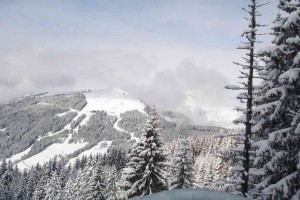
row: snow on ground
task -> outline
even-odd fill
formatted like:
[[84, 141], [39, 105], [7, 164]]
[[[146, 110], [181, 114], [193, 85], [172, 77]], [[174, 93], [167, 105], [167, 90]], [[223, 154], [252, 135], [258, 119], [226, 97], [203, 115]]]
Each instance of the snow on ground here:
[[61, 117], [66, 115], [71, 112], [73, 111], [70, 110], [62, 113], [57, 114], [58, 117]]
[[107, 151], [110, 146], [111, 146], [112, 142], [113, 141], [102, 141], [100, 142], [96, 145], [90, 149], [87, 150], [79, 154], [78, 156], [71, 159], [69, 161], [67, 164], [67, 166], [70, 164], [74, 164], [77, 158], [79, 158], [79, 159], [83, 157], [84, 156], [88, 156], [92, 154], [93, 155], [100, 154], [104, 155]]
[[88, 144], [89, 143], [84, 142], [70, 143], [69, 142], [72, 136], [70, 133], [63, 143], [56, 143], [49, 146], [43, 151], [31, 157], [17, 163], [17, 165], [21, 171], [32, 166], [36, 165], [37, 163], [42, 164], [48, 161], [56, 156], [64, 156], [73, 153], [73, 152], [82, 148]]
[[144, 110], [145, 106], [141, 101], [131, 98], [128, 94], [123, 91], [118, 89], [113, 89], [115, 90], [95, 90], [89, 93], [84, 94], [86, 95], [87, 104], [84, 110], [89, 111], [97, 110], [101, 110], [106, 111], [108, 115], [118, 116], [119, 118], [120, 114], [127, 112], [125, 111], [137, 110], [142, 113], [146, 114]]
[[[87, 102], [87, 106], [82, 110], [90, 111], [97, 110], [101, 110], [106, 111], [108, 115], [115, 116], [117, 117], [117, 121], [114, 123], [113, 127], [118, 131], [128, 133], [127, 131], [123, 129], [118, 126], [119, 121], [121, 121], [121, 114], [126, 112], [127, 111], [137, 110], [138, 111], [147, 115], [147, 113], [143, 110], [145, 109], [145, 105], [140, 101], [132, 98], [125, 92], [119, 89], [114, 89], [112, 90], [93, 90], [92, 92], [88, 93], [85, 94]], [[129, 133], [131, 136], [130, 140], [134, 140], [138, 141], [138, 137], [134, 137], [134, 133]]]
[[210, 190], [190, 189], [177, 189], [173, 190], [165, 191], [146, 196], [139, 197], [135, 197], [128, 200], [246, 200], [246, 198], [240, 196], [232, 195], [228, 193]]
[[31, 145], [30, 147], [23, 151], [14, 155], [7, 159], [7, 160], [11, 160], [9, 161], [13, 162], [21, 159], [21, 157], [29, 153], [32, 147]]
[[169, 122], [174, 123], [175, 121], [169, 117], [162, 115], [162, 116], [165, 120]]
[[39, 102], [38, 105], [49, 106], [47, 105], [52, 105], [52, 104], [44, 102]]

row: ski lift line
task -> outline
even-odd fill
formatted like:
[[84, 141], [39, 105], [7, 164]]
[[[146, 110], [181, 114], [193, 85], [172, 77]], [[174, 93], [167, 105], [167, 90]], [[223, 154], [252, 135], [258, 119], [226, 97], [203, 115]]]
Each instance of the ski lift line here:
[[24, 162], [26, 161], [22, 161], [23, 163], [24, 164], [28, 167], [30, 168], [32, 166], [29, 166], [29, 165]]

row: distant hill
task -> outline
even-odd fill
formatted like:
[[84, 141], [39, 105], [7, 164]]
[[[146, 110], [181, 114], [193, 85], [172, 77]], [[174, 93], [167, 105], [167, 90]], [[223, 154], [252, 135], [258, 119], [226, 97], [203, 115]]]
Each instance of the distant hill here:
[[[100, 90], [89, 90], [59, 94], [50, 94], [46, 93], [31, 95], [16, 99], [4, 105], [0, 105], [0, 159], [6, 158], [17, 164], [20, 169], [27, 168], [38, 163], [42, 164], [55, 156], [64, 157], [72, 163], [75, 158], [85, 155], [100, 153], [104, 154], [109, 148], [122, 148], [126, 149], [139, 138], [144, 124], [146, 120], [149, 107], [140, 100], [136, 99], [126, 92], [118, 89], [104, 89]], [[160, 126], [162, 129], [162, 136], [166, 141], [170, 141], [179, 136], [186, 137], [196, 135], [214, 134], [227, 130], [219, 127], [205, 127], [190, 125], [188, 117], [176, 112], [169, 111], [160, 113]]]

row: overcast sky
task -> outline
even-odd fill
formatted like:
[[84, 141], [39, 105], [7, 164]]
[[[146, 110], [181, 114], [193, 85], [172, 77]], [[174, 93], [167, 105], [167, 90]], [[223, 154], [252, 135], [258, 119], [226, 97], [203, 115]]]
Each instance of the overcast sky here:
[[[207, 125], [230, 126], [232, 120], [236, 117], [236, 113], [232, 110], [237, 103], [234, 92], [224, 90], [224, 85], [236, 83], [239, 69], [231, 63], [239, 58], [242, 53], [235, 49], [239, 44], [241, 32], [248, 27], [242, 17], [246, 14], [240, 9], [249, 1], [245, 0], [130, 0], [123, 1], [99, 0], [45, 0], [41, 1], [31, 0], [0, 0], [0, 102], [27, 93], [49, 91], [61, 91], [91, 88], [118, 87], [123, 89], [150, 104], [155, 103], [159, 109], [180, 111], [189, 116], [198, 124]], [[271, 4], [261, 10], [264, 15], [261, 19], [264, 23], [270, 23], [274, 20], [276, 0], [272, 0]]]

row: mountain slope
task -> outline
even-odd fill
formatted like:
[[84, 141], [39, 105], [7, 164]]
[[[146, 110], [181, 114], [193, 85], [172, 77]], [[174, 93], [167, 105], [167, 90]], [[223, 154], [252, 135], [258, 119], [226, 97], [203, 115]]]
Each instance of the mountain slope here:
[[[146, 121], [148, 106], [121, 90], [117, 89], [105, 89], [101, 90], [90, 90], [78, 92], [62, 94], [42, 94], [27, 96], [11, 102], [0, 107], [0, 159], [7, 158], [18, 165], [20, 169], [27, 168], [38, 163], [42, 164], [55, 156], [69, 160], [69, 163], [73, 163], [76, 159], [84, 155], [94, 154], [99, 153], [103, 154], [110, 148], [127, 148], [140, 137], [142, 126]], [[162, 131], [162, 135], [166, 141], [172, 140], [180, 135], [183, 136], [194, 136], [206, 134], [213, 134], [224, 129], [212, 127], [203, 127], [188, 125], [183, 125], [165, 120], [166, 116], [178, 116], [182, 119], [188, 119], [177, 113], [168, 112], [167, 115], [162, 113], [160, 118]]]

